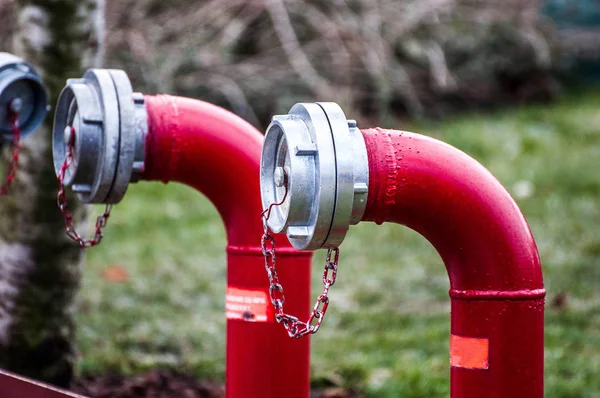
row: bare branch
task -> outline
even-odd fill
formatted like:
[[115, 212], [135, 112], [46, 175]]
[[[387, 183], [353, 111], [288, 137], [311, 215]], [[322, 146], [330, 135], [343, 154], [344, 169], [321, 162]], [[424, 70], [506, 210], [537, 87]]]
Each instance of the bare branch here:
[[305, 53], [304, 53], [295, 33], [288, 13], [282, 0], [270, 0], [267, 8], [280, 41], [290, 63], [296, 72], [305, 82], [310, 87], [317, 93], [325, 97], [329, 97], [334, 90], [327, 81], [321, 77], [313, 67]]

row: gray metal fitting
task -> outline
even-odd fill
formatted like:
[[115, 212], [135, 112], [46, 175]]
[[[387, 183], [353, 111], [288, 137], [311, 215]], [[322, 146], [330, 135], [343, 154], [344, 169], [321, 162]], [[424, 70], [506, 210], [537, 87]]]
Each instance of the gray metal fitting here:
[[133, 92], [128, 76], [122, 70], [90, 69], [79, 79], [69, 79], [59, 97], [55, 113], [53, 133], [53, 153], [55, 170], [58, 175], [65, 160], [72, 132], [74, 132], [73, 145], [73, 160], [66, 172], [63, 184], [72, 188], [83, 202], [114, 204], [122, 199], [130, 182], [137, 181], [144, 168], [145, 140], [147, 133], [147, 116], [143, 95]]
[[17, 113], [22, 138], [34, 133], [44, 120], [47, 112], [48, 100], [46, 90], [37, 71], [29, 64], [20, 58], [5, 52], [0, 52], [0, 141], [11, 142], [13, 133], [9, 116], [11, 111]]
[[347, 120], [341, 108], [335, 103], [300, 103], [293, 106], [287, 115], [274, 116], [267, 130], [262, 152], [260, 174], [262, 204], [265, 209], [274, 203], [284, 203], [273, 207], [267, 223], [274, 233], [285, 232], [290, 242], [295, 248], [312, 250], [340, 246], [351, 224], [357, 224], [363, 216], [367, 200], [369, 174], [367, 153], [364, 139], [354, 120]]

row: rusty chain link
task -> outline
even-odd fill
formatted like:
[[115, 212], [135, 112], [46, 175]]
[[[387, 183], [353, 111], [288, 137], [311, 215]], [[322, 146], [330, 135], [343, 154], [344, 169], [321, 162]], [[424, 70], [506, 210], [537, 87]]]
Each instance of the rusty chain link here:
[[283, 199], [278, 203], [273, 203], [265, 210], [261, 214], [264, 232], [262, 236], [261, 243], [262, 252], [265, 259], [265, 266], [270, 283], [269, 290], [270, 299], [276, 312], [275, 316], [277, 323], [282, 323], [291, 338], [301, 338], [308, 335], [317, 333], [324, 319], [329, 303], [328, 293], [330, 288], [336, 282], [339, 254], [339, 248], [329, 248], [326, 259], [322, 280], [324, 287], [322, 292], [318, 297], [309, 318], [306, 322], [300, 321], [297, 317], [284, 313], [284, 306], [285, 299], [283, 287], [279, 280], [276, 268], [276, 250], [275, 241], [267, 223], [273, 207], [281, 205], [285, 200], [288, 193], [286, 188]]
[[67, 206], [67, 199], [63, 182], [65, 178], [66, 172], [73, 162], [73, 156], [75, 137], [75, 129], [70, 125], [71, 132], [66, 155], [58, 176], [59, 189], [57, 199], [58, 206], [65, 219], [66, 232], [69, 237], [78, 243], [81, 248], [89, 248], [98, 245], [103, 237], [102, 229], [106, 226], [112, 208], [112, 204], [107, 204], [103, 213], [97, 217], [95, 225], [95, 233], [93, 238], [86, 240], [81, 237], [75, 230], [72, 216]]
[[9, 109], [9, 116], [12, 129], [13, 133], [13, 137], [12, 144], [13, 145], [11, 162], [8, 167], [8, 170], [5, 182], [0, 186], [0, 197], [8, 194], [10, 187], [12, 183], [16, 178], [18, 162], [22, 146], [21, 143], [21, 133], [18, 118], [18, 113], [13, 111]]

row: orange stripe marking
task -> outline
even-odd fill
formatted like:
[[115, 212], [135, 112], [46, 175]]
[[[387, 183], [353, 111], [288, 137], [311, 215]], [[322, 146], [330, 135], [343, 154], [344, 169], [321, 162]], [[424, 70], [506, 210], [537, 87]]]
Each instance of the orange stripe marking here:
[[226, 319], [236, 319], [251, 322], [264, 322], [273, 321], [274, 316], [272, 311], [268, 311], [270, 302], [266, 292], [258, 290], [253, 290], [241, 289], [233, 287], [227, 287], [226, 292]]
[[489, 340], [486, 338], [474, 338], [451, 335], [450, 340], [450, 366], [471, 369], [489, 369]]

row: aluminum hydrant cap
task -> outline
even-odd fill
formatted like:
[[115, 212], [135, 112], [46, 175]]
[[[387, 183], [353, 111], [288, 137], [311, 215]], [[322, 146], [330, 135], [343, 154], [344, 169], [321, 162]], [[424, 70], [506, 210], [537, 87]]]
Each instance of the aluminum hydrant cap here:
[[73, 145], [72, 151], [73, 159], [65, 174], [64, 185], [72, 187], [82, 201], [88, 203], [118, 203], [124, 195], [130, 181], [136, 179], [136, 175], [143, 167], [143, 147], [147, 130], [146, 115], [143, 96], [133, 92], [130, 82], [125, 72], [118, 70], [91, 69], [86, 72], [81, 79], [69, 79], [66, 86], [60, 94], [55, 114], [53, 134], [53, 151], [55, 171], [59, 174], [68, 152], [69, 145]]
[[8, 142], [12, 141], [13, 132], [9, 115], [11, 109], [18, 113], [18, 119], [22, 138], [35, 132], [44, 120], [47, 112], [48, 100], [46, 90], [36, 70], [20, 58], [8, 53], [0, 52], [0, 140]]
[[268, 222], [269, 227], [276, 233], [285, 232], [291, 244], [298, 249], [314, 249], [339, 246], [343, 240], [350, 224], [356, 224], [362, 217], [366, 204], [368, 181], [368, 164], [364, 140], [354, 121], [347, 120], [341, 108], [336, 103], [301, 103], [294, 106], [287, 115], [274, 116], [267, 130], [262, 152], [260, 177], [262, 205], [266, 209], [274, 203]]

